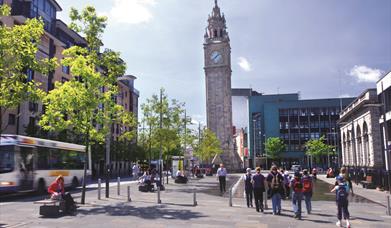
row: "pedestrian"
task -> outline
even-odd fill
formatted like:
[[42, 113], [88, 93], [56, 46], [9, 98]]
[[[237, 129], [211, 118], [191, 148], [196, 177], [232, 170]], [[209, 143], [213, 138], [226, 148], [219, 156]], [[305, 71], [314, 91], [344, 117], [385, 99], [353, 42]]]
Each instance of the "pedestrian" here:
[[290, 196], [290, 187], [289, 187], [291, 179], [291, 176], [290, 176], [288, 171], [286, 171], [282, 174], [283, 176], [283, 183], [285, 187], [285, 193], [284, 198], [288, 198], [289, 200]]
[[216, 175], [219, 181], [220, 187], [220, 191], [222, 196], [226, 191], [226, 181], [227, 171], [223, 164], [221, 162], [220, 167], [219, 169], [218, 167], [217, 173]]
[[350, 228], [350, 221], [349, 223], [350, 215], [348, 209], [348, 201], [349, 185], [348, 181], [342, 176], [340, 175], [336, 177], [336, 181], [338, 184], [330, 191], [332, 192], [336, 192], [337, 215], [338, 220], [336, 223], [337, 226], [342, 227], [342, 215], [346, 222], [346, 228]]
[[309, 174], [307, 169], [304, 169], [303, 172], [302, 183], [303, 181], [303, 196], [305, 203], [307, 211], [307, 214], [310, 214], [312, 210], [312, 206], [311, 201], [313, 193], [313, 182], [312, 178]]
[[338, 185], [338, 180], [336, 179], [340, 176], [345, 180], [351, 193], [353, 194], [351, 195], [354, 195], [352, 182], [347, 169], [345, 168], [347, 167], [342, 167], [339, 174], [336, 178], [335, 186]]
[[281, 195], [284, 191], [283, 183], [283, 179], [282, 175], [277, 172], [277, 166], [273, 165], [271, 168], [271, 172], [268, 174], [267, 179], [268, 184], [269, 188], [269, 194], [271, 197], [272, 201], [273, 215], [280, 215], [281, 213]]
[[263, 200], [263, 194], [265, 191], [265, 178], [261, 172], [261, 168], [259, 167], [256, 168], [256, 173], [253, 177], [252, 181], [254, 194], [256, 209], [256, 210], [258, 213], [260, 209], [262, 213], [263, 211], [264, 213]]
[[253, 189], [252, 178], [251, 169], [249, 168], [247, 168], [245, 173], [242, 178], [245, 184], [245, 193], [247, 205], [247, 207], [253, 207]]
[[301, 204], [303, 196], [303, 184], [300, 172], [296, 171], [294, 174], [294, 178], [291, 180], [290, 187], [292, 190], [292, 205], [294, 213], [294, 218], [301, 220], [301, 215], [302, 209]]
[[136, 181], [137, 180], [139, 176], [139, 168], [137, 164], [134, 164], [132, 168], [132, 171], [133, 177]]

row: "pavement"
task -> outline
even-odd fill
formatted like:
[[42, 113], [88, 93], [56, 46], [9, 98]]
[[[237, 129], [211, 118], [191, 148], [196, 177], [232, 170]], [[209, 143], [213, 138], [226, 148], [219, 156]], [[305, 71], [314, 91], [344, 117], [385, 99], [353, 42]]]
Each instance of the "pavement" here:
[[[127, 181], [121, 184], [120, 195], [117, 195], [117, 188], [113, 186], [110, 189], [110, 198], [104, 198], [105, 189], [102, 189], [102, 199], [98, 200], [95, 186], [89, 188], [86, 194], [86, 204], [79, 207], [76, 216], [64, 216], [57, 218], [42, 218], [39, 214], [39, 205], [32, 204], [38, 197], [30, 197], [8, 202], [0, 202], [0, 227], [4, 228], [27, 227], [31, 228], [40, 227], [87, 227], [147, 227], [226, 227], [255, 228], [284, 227], [288, 228], [299, 227], [310, 228], [335, 227], [336, 217], [336, 206], [334, 201], [313, 201], [313, 213], [309, 215], [303, 213], [303, 220], [294, 220], [291, 204], [288, 200], [282, 202], [282, 216], [273, 215], [270, 209], [266, 210], [264, 214], [256, 212], [254, 208], [247, 208], [244, 198], [239, 194], [234, 193], [233, 206], [230, 208], [228, 193], [220, 196], [216, 177], [206, 177], [201, 179], [191, 179], [188, 184], [175, 184], [171, 178], [166, 186], [166, 190], [161, 192], [161, 204], [157, 204], [157, 193], [147, 193], [139, 192], [137, 183], [133, 181]], [[352, 227], [362, 227], [391, 228], [391, 216], [385, 216], [385, 207], [376, 203], [366, 202], [351, 202], [349, 207], [352, 219], [351, 221]], [[240, 174], [228, 175], [227, 187], [232, 187], [236, 184], [237, 192], [241, 189], [242, 181], [238, 182]], [[127, 198], [127, 189], [130, 185], [131, 203]], [[193, 196], [195, 190], [197, 205], [193, 206]], [[80, 193], [74, 193], [75, 200], [80, 201]], [[271, 206], [270, 200], [267, 205]]]
[[[387, 191], [381, 191], [374, 189], [368, 189], [364, 188], [359, 184], [355, 184], [353, 181], [353, 190], [354, 194], [358, 195], [382, 206], [387, 207], [387, 196], [391, 197], [389, 192]], [[318, 179], [319, 179], [330, 184], [334, 184], [335, 182], [335, 178], [326, 178], [326, 175], [318, 175]]]

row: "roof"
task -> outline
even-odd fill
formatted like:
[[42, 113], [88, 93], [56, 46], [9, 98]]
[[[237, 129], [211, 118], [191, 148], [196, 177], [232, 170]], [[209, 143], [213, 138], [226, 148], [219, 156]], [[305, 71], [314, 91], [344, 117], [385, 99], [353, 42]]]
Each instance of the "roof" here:
[[77, 42], [75, 43], [82, 44], [87, 44], [86, 40], [79, 34], [73, 30], [69, 28], [67, 24], [61, 20], [57, 19], [56, 20], [56, 28], [58, 28], [65, 32], [67, 34]]

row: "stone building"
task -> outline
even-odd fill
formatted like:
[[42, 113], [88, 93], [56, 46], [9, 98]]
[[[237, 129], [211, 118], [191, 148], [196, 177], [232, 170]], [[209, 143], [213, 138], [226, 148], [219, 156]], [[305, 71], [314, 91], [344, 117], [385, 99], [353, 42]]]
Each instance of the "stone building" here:
[[215, 5], [211, 14], [208, 18], [208, 25], [205, 32], [204, 39], [204, 64], [206, 87], [206, 101], [207, 123], [207, 127], [215, 133], [220, 141], [223, 152], [220, 158], [229, 169], [236, 169], [240, 168], [240, 162], [237, 155], [234, 151], [233, 144], [232, 113], [231, 86], [231, 52], [230, 41], [226, 27], [226, 22], [224, 14], [221, 14], [219, 6], [217, 4], [217, 0], [215, 0]]
[[376, 89], [368, 89], [359, 96], [341, 112], [339, 121], [342, 147], [342, 165], [363, 168], [382, 168], [383, 164], [381, 137], [379, 121], [380, 115], [380, 106], [378, 101]]

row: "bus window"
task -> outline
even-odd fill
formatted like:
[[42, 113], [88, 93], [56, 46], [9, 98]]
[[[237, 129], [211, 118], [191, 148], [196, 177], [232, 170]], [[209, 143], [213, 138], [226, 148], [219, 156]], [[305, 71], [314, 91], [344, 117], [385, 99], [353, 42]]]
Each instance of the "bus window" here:
[[0, 173], [5, 173], [14, 171], [15, 163], [14, 146], [1, 146], [0, 149]]
[[49, 153], [49, 149], [44, 147], [38, 147], [38, 161], [37, 168], [41, 170], [45, 170], [50, 169], [49, 158], [50, 158]]

